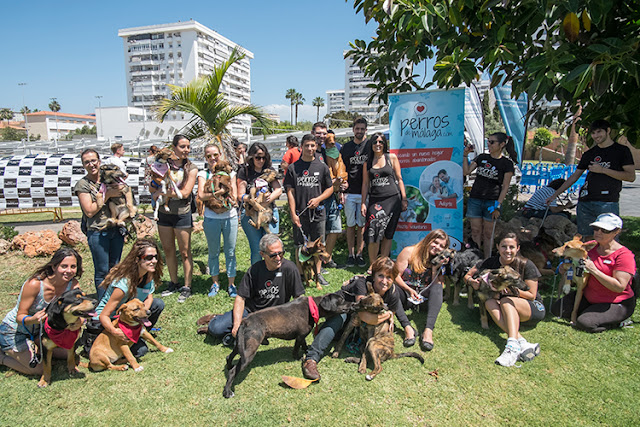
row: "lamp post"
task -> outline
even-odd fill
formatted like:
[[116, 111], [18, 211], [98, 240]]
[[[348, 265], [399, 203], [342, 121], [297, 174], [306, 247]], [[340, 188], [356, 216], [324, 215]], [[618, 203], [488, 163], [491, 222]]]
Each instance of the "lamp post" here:
[[100, 129], [103, 136], [104, 130], [103, 132], [102, 118], [101, 103], [101, 99], [104, 97], [102, 96], [95, 96], [95, 98], [97, 98], [99, 103], [100, 121]]
[[23, 107], [23, 113], [25, 121], [25, 127], [27, 135], [27, 142], [29, 142], [30, 141], [28, 125], [27, 111], [25, 101], [25, 97], [24, 93], [25, 87], [28, 84], [24, 82], [18, 83], [18, 85], [22, 87]]

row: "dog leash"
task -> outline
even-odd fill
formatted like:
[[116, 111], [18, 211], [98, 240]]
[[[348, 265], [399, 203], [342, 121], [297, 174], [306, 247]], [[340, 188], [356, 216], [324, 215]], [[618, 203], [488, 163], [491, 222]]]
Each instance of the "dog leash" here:
[[35, 338], [31, 329], [27, 328], [24, 320], [28, 317], [34, 317], [32, 316], [24, 316], [22, 320], [22, 324], [24, 328], [28, 333], [30, 338], [29, 347], [32, 353], [29, 363], [30, 368], [35, 368], [42, 360], [43, 351], [42, 344], [42, 320], [39, 320], [40, 327], [39, 328], [39, 344], [40, 352], [34, 351], [38, 349], [35, 345]]

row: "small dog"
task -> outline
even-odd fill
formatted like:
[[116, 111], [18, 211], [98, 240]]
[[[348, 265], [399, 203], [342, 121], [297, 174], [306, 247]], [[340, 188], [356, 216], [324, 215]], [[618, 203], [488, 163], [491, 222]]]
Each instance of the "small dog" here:
[[95, 371], [101, 371], [106, 369], [123, 371], [128, 369], [127, 361], [136, 373], [145, 369], [138, 364], [129, 347], [140, 338], [151, 343], [163, 353], [172, 353], [173, 349], [161, 345], [144, 327], [152, 325], [148, 319], [150, 313], [139, 299], [133, 299], [118, 308], [117, 313], [119, 317], [112, 321], [113, 326], [122, 330], [129, 339], [128, 343], [124, 343], [118, 338], [110, 334], [106, 330], [99, 334], [92, 345], [89, 357], [90, 361], [89, 366]]
[[37, 387], [47, 387], [51, 382], [53, 348], [59, 347], [67, 350], [67, 368], [70, 375], [77, 373], [77, 365], [76, 352], [79, 335], [82, 324], [77, 322], [81, 318], [87, 319], [96, 315], [95, 310], [97, 301], [87, 297], [80, 289], [70, 289], [51, 302], [46, 309], [47, 317], [43, 326], [42, 346], [47, 351], [43, 366], [43, 374]]
[[233, 169], [230, 163], [225, 160], [218, 160], [213, 174], [207, 181], [204, 188], [204, 194], [213, 194], [213, 197], [203, 202], [205, 206], [213, 210], [227, 209], [237, 207], [237, 203], [233, 194], [231, 178], [230, 175]]
[[104, 195], [109, 187], [122, 184], [125, 186], [122, 188], [120, 197], [112, 197], [108, 199], [107, 203], [110, 215], [103, 229], [115, 226], [125, 226], [125, 221], [133, 219], [135, 217], [137, 210], [134, 206], [133, 197], [131, 189], [126, 183], [124, 179], [125, 175], [117, 165], [107, 164], [103, 164], [100, 168], [100, 175], [101, 185], [99, 191]]
[[269, 169], [257, 178], [254, 185], [249, 192], [249, 196], [244, 200], [246, 214], [250, 216], [248, 223], [257, 229], [263, 228], [269, 234], [269, 224], [274, 222], [273, 211], [268, 203], [266, 194], [269, 190], [269, 184], [277, 178], [277, 173]]
[[[445, 285], [445, 293], [444, 300], [450, 300], [451, 287], [453, 289], [453, 305], [459, 305], [461, 286], [462, 280], [465, 274], [473, 267], [483, 260], [484, 256], [480, 249], [470, 248], [460, 252], [457, 252], [449, 264], [448, 270], [444, 277]], [[468, 296], [468, 305], [471, 310], [474, 306], [472, 295], [474, 291], [469, 285]]]
[[568, 295], [572, 283], [576, 283], [576, 294], [570, 320], [574, 324], [576, 323], [577, 313], [583, 294], [584, 288], [589, 278], [589, 273], [584, 271], [584, 263], [588, 256], [588, 251], [597, 245], [597, 241], [582, 242], [582, 236], [578, 234], [571, 240], [565, 243], [552, 251], [554, 255], [564, 258], [565, 262], [573, 264], [573, 278], [567, 278], [568, 268], [564, 270], [563, 277], [564, 280], [559, 283], [558, 296], [561, 292]]
[[[237, 374], [247, 368], [254, 358], [259, 347], [265, 338], [277, 338], [285, 340], [295, 340], [293, 355], [296, 360], [300, 357], [300, 350], [306, 351], [307, 345], [305, 339], [320, 318], [346, 313], [352, 310], [353, 303], [348, 302], [341, 296], [337, 294], [328, 294], [320, 297], [300, 297], [288, 303], [254, 312], [242, 320], [236, 336], [234, 348], [227, 358], [228, 379], [223, 391], [223, 397], [228, 398], [235, 396], [232, 390], [233, 382]], [[240, 355], [240, 361], [233, 366], [233, 360], [236, 354]], [[317, 316], [312, 315], [313, 308], [317, 308]]]
[[319, 258], [324, 262], [328, 262], [330, 258], [330, 254], [326, 250], [326, 245], [322, 242], [322, 238], [319, 238], [314, 241], [306, 243], [298, 249], [297, 259], [298, 259], [302, 273], [302, 277], [306, 286], [310, 286], [311, 283], [315, 283], [317, 289], [322, 290], [322, 286], [319, 284], [318, 277], [320, 273], [317, 268], [316, 260]]
[[520, 274], [516, 270], [509, 266], [504, 266], [497, 269], [487, 270], [482, 271], [479, 275], [480, 281], [480, 287], [476, 292], [480, 301], [479, 307], [480, 311], [481, 325], [483, 329], [488, 329], [488, 314], [485, 306], [485, 302], [490, 299], [498, 296], [500, 292], [508, 288], [514, 295], [518, 295], [519, 290], [528, 291], [529, 287], [521, 278]]
[[154, 213], [154, 220], [158, 221], [158, 214], [160, 205], [162, 205], [164, 210], [168, 213], [169, 209], [168, 204], [169, 198], [165, 197], [169, 188], [172, 188], [177, 195], [182, 196], [170, 173], [170, 167], [168, 163], [169, 160], [174, 154], [172, 149], [168, 147], [164, 147], [157, 152], [155, 156], [155, 160], [150, 167], [152, 175], [152, 179], [151, 186], [160, 190], [160, 196], [157, 198]]

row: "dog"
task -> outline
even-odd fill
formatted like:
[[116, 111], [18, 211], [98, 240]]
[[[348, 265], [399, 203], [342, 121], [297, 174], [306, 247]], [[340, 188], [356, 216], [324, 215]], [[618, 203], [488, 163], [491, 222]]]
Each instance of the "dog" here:
[[126, 183], [124, 179], [125, 175], [117, 165], [109, 164], [104, 164], [100, 166], [100, 177], [101, 183], [99, 191], [104, 195], [109, 187], [116, 186], [122, 184], [121, 195], [117, 197], [112, 197], [107, 200], [107, 204], [110, 216], [102, 229], [115, 226], [126, 226], [125, 221], [133, 219], [135, 217], [137, 210], [134, 206], [133, 197], [131, 189]]
[[111, 322], [113, 326], [122, 330], [129, 339], [127, 343], [123, 343], [121, 339], [110, 334], [106, 330], [99, 334], [92, 345], [89, 357], [90, 361], [89, 366], [95, 371], [101, 371], [105, 369], [123, 371], [129, 369], [127, 363], [137, 372], [143, 371], [143, 367], [139, 365], [132, 353], [130, 347], [140, 338], [152, 344], [163, 353], [172, 353], [173, 349], [163, 346], [144, 328], [151, 325], [148, 319], [150, 312], [139, 299], [133, 299], [119, 307], [116, 313], [118, 317]]
[[320, 273], [316, 261], [319, 257], [324, 262], [328, 262], [330, 258], [330, 254], [326, 250], [326, 245], [322, 242], [322, 238], [319, 238], [314, 241], [306, 243], [298, 249], [297, 258], [302, 273], [302, 277], [306, 286], [310, 286], [310, 284], [315, 283], [315, 285], [318, 290], [323, 290], [318, 280], [318, 276]]
[[[238, 330], [233, 350], [227, 358], [228, 377], [223, 392], [225, 399], [235, 396], [232, 390], [233, 382], [237, 374], [247, 368], [255, 356], [258, 348], [265, 338], [276, 338], [286, 340], [295, 340], [293, 351], [294, 358], [298, 359], [301, 355], [300, 351], [305, 352], [307, 348], [306, 338], [320, 318], [346, 313], [352, 310], [353, 303], [348, 302], [341, 296], [335, 293], [316, 297], [308, 297], [302, 296], [285, 304], [256, 311], [243, 319]], [[236, 355], [240, 355], [240, 361], [233, 366], [233, 360]]]
[[213, 197], [207, 200], [203, 201], [204, 205], [210, 209], [215, 210], [234, 208], [237, 207], [237, 203], [233, 194], [232, 185], [230, 174], [232, 173], [233, 169], [230, 163], [225, 160], [218, 160], [213, 174], [206, 182], [204, 189], [204, 194], [213, 194]]
[[67, 368], [70, 376], [78, 372], [77, 365], [76, 352], [79, 335], [82, 324], [77, 321], [81, 318], [87, 319], [96, 316], [95, 309], [98, 301], [87, 297], [80, 289], [72, 289], [64, 292], [61, 296], [54, 299], [46, 308], [47, 317], [43, 326], [42, 345], [46, 352], [43, 367], [43, 373], [37, 387], [47, 387], [51, 382], [53, 350], [57, 347], [67, 349]]
[[250, 216], [248, 223], [257, 229], [263, 228], [265, 232], [270, 233], [269, 228], [269, 224], [274, 222], [273, 211], [267, 201], [268, 196], [266, 194], [269, 190], [269, 184], [277, 178], [277, 174], [274, 170], [268, 169], [256, 179], [254, 185], [250, 188], [248, 197], [244, 199], [246, 214]]
[[162, 205], [165, 212], [169, 211], [168, 205], [169, 199], [166, 195], [169, 188], [173, 189], [176, 195], [180, 198], [183, 198], [175, 182], [171, 176], [170, 169], [168, 162], [170, 158], [174, 155], [173, 150], [169, 147], [164, 147], [157, 152], [155, 156], [155, 161], [150, 165], [152, 180], [150, 186], [160, 190], [160, 194], [156, 201], [154, 212], [154, 220], [158, 220], [159, 207]]
[[[326, 161], [330, 171], [330, 175], [332, 179], [333, 183], [333, 187], [334, 193], [339, 193], [341, 185], [348, 180], [348, 175], [346, 167], [342, 161], [340, 161], [340, 157], [334, 159], [328, 156], [325, 156]], [[327, 134], [325, 142], [327, 144], [331, 144], [335, 143], [335, 134]]]
[[[460, 298], [461, 285], [463, 278], [468, 271], [485, 258], [483, 253], [480, 249], [470, 248], [456, 253], [449, 263], [449, 268], [447, 268], [447, 272], [444, 276], [445, 288], [445, 294], [444, 299], [449, 300], [451, 296], [451, 288], [453, 288], [453, 305], [460, 305], [459, 297]], [[469, 308], [473, 309], [474, 305], [472, 296], [474, 290], [469, 286], [467, 291]]]
[[482, 329], [488, 329], [488, 314], [485, 306], [485, 302], [490, 299], [496, 297], [504, 290], [508, 288], [514, 295], [518, 295], [519, 290], [527, 291], [530, 287], [521, 279], [521, 275], [516, 270], [509, 266], [503, 266], [497, 269], [484, 270], [479, 274], [480, 286], [476, 293], [480, 302], [479, 307], [480, 311], [481, 325]]
[[565, 243], [552, 251], [554, 255], [564, 258], [566, 264], [572, 263], [573, 269], [573, 276], [568, 278], [569, 267], [564, 270], [563, 279], [559, 284], [558, 295], [561, 293], [568, 294], [572, 283], [576, 283], [576, 295], [570, 321], [576, 325], [577, 313], [583, 294], [584, 288], [589, 278], [589, 273], [584, 271], [584, 263], [588, 256], [588, 251], [597, 245], [597, 241], [582, 242], [582, 235], [576, 234], [573, 239]]

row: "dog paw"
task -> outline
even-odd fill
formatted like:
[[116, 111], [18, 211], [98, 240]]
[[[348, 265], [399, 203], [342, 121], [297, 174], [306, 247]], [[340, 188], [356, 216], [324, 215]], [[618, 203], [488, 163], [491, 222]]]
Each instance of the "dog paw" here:
[[374, 377], [370, 375], [366, 375], [366, 377], [365, 377], [367, 381], [370, 381], [374, 379]]
[[223, 393], [223, 397], [228, 399], [234, 397], [234, 392], [229, 390], [230, 391], [224, 390]]
[[133, 370], [135, 371], [133, 372], [140, 372], [144, 370], [144, 367], [143, 366], [139, 366]]
[[46, 381], [42, 380], [38, 382], [37, 386], [40, 388], [44, 388], [48, 386], [48, 383]]
[[331, 357], [334, 358], [338, 358], [339, 356], [339, 352], [335, 352], [331, 354]]
[[164, 353], [172, 353], [175, 351], [171, 348], [166, 348], [164, 351]]

